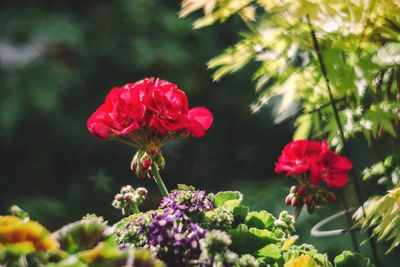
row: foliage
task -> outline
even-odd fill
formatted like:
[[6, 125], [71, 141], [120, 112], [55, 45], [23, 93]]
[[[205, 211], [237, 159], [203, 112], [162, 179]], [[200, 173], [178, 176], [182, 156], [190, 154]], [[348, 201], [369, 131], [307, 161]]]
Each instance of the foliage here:
[[[376, 138], [382, 130], [396, 137], [394, 121], [399, 119], [395, 84], [394, 80], [400, 75], [397, 66], [399, 54], [399, 26], [400, 18], [395, 10], [400, 8], [399, 1], [344, 1], [334, 2], [329, 0], [316, 2], [312, 1], [215, 1], [187, 0], [182, 2], [181, 16], [185, 16], [199, 9], [204, 8], [204, 16], [194, 23], [195, 28], [208, 26], [216, 22], [223, 22], [231, 16], [238, 14], [250, 30], [242, 35], [242, 40], [208, 63], [208, 67], [216, 70], [213, 77], [216, 81], [253, 61], [259, 62], [260, 66], [253, 76], [256, 83], [257, 101], [252, 104], [252, 110], [255, 112], [275, 98], [280, 98], [277, 110], [279, 121], [291, 114], [288, 110], [295, 108], [295, 102], [300, 100], [303, 113], [296, 120], [295, 140], [327, 135], [331, 141], [338, 135], [336, 125], [329, 122], [329, 118], [333, 118], [333, 111], [326, 104], [331, 102], [317, 58], [313, 55], [315, 51], [310, 33], [311, 24], [318, 35], [333, 95], [338, 102], [341, 119], [347, 123], [346, 137], [350, 137], [360, 131], [370, 140], [370, 134]], [[346, 114], [361, 108], [367, 110], [358, 114], [357, 126], [351, 120], [345, 118]], [[333, 143], [337, 146], [339, 141], [337, 137]], [[321, 123], [324, 130], [319, 132]], [[310, 26], [307, 22], [306, 17], [310, 19]], [[400, 87], [397, 83], [397, 92]]]
[[[238, 15], [248, 29], [240, 34], [240, 40], [221, 54], [208, 62], [208, 67], [214, 70], [213, 79], [218, 82], [223, 77], [255, 62], [259, 65], [252, 78], [255, 83], [257, 98], [251, 106], [252, 111], [256, 112], [266, 105], [273, 106], [276, 113], [276, 123], [294, 116], [294, 139], [325, 138], [338, 150], [342, 150], [345, 142], [357, 138], [363, 138], [372, 146], [380, 162], [365, 170], [363, 174], [365, 180], [375, 176], [381, 182], [394, 181], [386, 184], [391, 188], [397, 184], [399, 160], [398, 147], [398, 133], [400, 117], [400, 70], [399, 65], [400, 49], [400, 2], [379, 0], [363, 1], [339, 1], [325, 0], [321, 1], [299, 0], [292, 1], [236, 0], [217, 1], [183, 0], [180, 15], [184, 17], [194, 12], [202, 9], [204, 14], [193, 23], [195, 29], [226, 21], [230, 17]], [[389, 214], [371, 210], [369, 221], [378, 222]], [[391, 149], [381, 156], [377, 143], [383, 140], [392, 145]], [[387, 157], [391, 159], [390, 164], [383, 159]], [[337, 115], [332, 107], [336, 107]]]
[[400, 175], [400, 167], [395, 165], [395, 160], [393, 156], [389, 156], [383, 161], [378, 162], [367, 168], [363, 170], [362, 175], [363, 180], [369, 180], [376, 179], [378, 184], [385, 184], [389, 186], [394, 186], [399, 183]]
[[[214, 194], [209, 194], [208, 198], [214, 202], [211, 210], [199, 210], [195, 213], [190, 212], [190, 208], [199, 206], [198, 200], [192, 198], [191, 204], [186, 198], [177, 199], [176, 194], [185, 195], [185, 191], [190, 194], [204, 191], [197, 191], [190, 187], [180, 186], [180, 190], [175, 190], [162, 200], [161, 204], [164, 210], [151, 210], [144, 213], [138, 213], [125, 218], [115, 225], [116, 230], [115, 235], [117, 240], [123, 247], [131, 245], [148, 248], [153, 251], [169, 265], [181, 262], [182, 266], [304, 266], [301, 262], [308, 261], [309, 266], [332, 266], [325, 254], [320, 253], [310, 244], [294, 245], [298, 237], [293, 235], [294, 231], [294, 217], [283, 211], [277, 219], [272, 214], [264, 210], [251, 212], [249, 207], [242, 205], [243, 195], [236, 191], [225, 191]], [[184, 253], [186, 260], [192, 257], [190, 261], [182, 262], [181, 253], [189, 248], [179, 246], [186, 243], [187, 238], [196, 236], [198, 230], [190, 233], [193, 223], [201, 225], [206, 233], [200, 240], [201, 254]], [[219, 227], [222, 220], [219, 218], [226, 218], [228, 213], [234, 222]], [[159, 235], [163, 237], [158, 240], [166, 240], [173, 238], [175, 242], [159, 243], [152, 243], [153, 238], [158, 239]], [[177, 256], [173, 257], [168, 253], [179, 247]], [[163, 231], [155, 230], [154, 226], [162, 223]], [[193, 248], [197, 248], [197, 239], [192, 239]], [[209, 199], [203, 199], [204, 203], [208, 203]], [[164, 231], [172, 234], [169, 236], [164, 234]], [[167, 200], [173, 198], [173, 202]], [[170, 255], [167, 259], [164, 255]], [[361, 264], [353, 266], [365, 266]], [[165, 203], [171, 204], [167, 207]]]
[[362, 254], [349, 251], [344, 251], [339, 255], [334, 258], [335, 266], [340, 267], [363, 266], [366, 267], [372, 267], [376, 266], [372, 264], [369, 259], [363, 256]]
[[369, 199], [365, 205], [365, 217], [361, 207], [355, 215], [355, 218], [364, 229], [373, 229], [373, 235], [377, 236], [379, 240], [384, 240], [392, 242], [392, 244], [388, 251], [389, 252], [399, 245], [400, 241], [400, 230], [398, 226], [400, 221], [400, 212], [399, 208], [400, 194], [400, 187], [398, 185], [393, 189], [388, 191], [386, 195], [376, 197]]

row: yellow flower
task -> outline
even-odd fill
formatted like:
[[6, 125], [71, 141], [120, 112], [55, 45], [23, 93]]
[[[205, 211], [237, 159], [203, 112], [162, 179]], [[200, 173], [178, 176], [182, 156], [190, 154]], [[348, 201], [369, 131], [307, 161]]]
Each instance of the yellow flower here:
[[316, 262], [315, 262], [311, 256], [303, 254], [296, 258], [289, 261], [285, 263], [284, 267], [319, 267]]
[[283, 243], [282, 248], [284, 250], [288, 250], [297, 240], [299, 236], [295, 235], [296, 236], [292, 236]]
[[14, 216], [0, 216], [0, 249], [4, 248], [9, 249], [13, 251], [17, 251], [21, 252], [28, 253], [39, 251], [46, 251], [56, 249], [58, 248], [58, 243], [52, 239], [50, 234], [43, 226], [36, 222], [32, 221], [22, 220]]

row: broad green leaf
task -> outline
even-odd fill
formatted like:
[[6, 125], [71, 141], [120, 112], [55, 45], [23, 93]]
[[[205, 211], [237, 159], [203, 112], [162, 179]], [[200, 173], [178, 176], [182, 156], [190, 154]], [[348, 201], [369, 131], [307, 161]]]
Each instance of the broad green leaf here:
[[260, 229], [268, 229], [274, 224], [275, 220], [275, 219], [272, 214], [269, 213], [265, 211], [261, 211], [259, 212], [253, 211], [248, 214], [245, 219], [245, 223], [248, 227], [252, 227]]
[[344, 251], [334, 259], [335, 267], [372, 267], [376, 266], [372, 264], [369, 259], [363, 256], [362, 254], [354, 252], [348, 251]]
[[249, 253], [253, 253], [265, 246], [271, 244], [279, 242], [279, 240], [271, 231], [264, 229], [262, 230], [254, 228], [248, 228], [245, 224], [241, 224], [236, 228], [231, 230], [232, 244], [232, 251], [242, 254]]
[[277, 259], [281, 258], [281, 251], [279, 247], [277, 245], [273, 244], [270, 244], [260, 249], [256, 252], [256, 256], [259, 257], [268, 258]]
[[249, 208], [248, 206], [240, 205], [234, 208], [232, 213], [233, 213], [235, 223], [238, 224], [243, 223], [246, 217], [249, 212]]
[[224, 191], [217, 193], [214, 197], [214, 203], [216, 207], [223, 207], [224, 204], [228, 201], [236, 200], [240, 202], [243, 200], [243, 196], [240, 192], [236, 191]]

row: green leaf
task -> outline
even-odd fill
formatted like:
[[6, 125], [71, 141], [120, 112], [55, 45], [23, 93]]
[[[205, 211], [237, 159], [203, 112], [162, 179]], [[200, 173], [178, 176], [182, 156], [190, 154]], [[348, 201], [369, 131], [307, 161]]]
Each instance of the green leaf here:
[[232, 213], [233, 213], [235, 223], [238, 224], [242, 223], [244, 222], [246, 217], [249, 212], [249, 208], [248, 206], [240, 205], [234, 208]]
[[[225, 191], [217, 193], [214, 197], [214, 203], [216, 207], [224, 207], [230, 209], [227, 207], [233, 208], [240, 205], [241, 201], [243, 200], [243, 196], [240, 192], [236, 191]], [[232, 208], [231, 212], [233, 210]]]
[[297, 128], [293, 136], [293, 140], [297, 140], [306, 139], [309, 137], [312, 126], [312, 114], [306, 114], [299, 116], [296, 120], [295, 125]]
[[260, 229], [267, 229], [274, 224], [275, 220], [275, 219], [272, 214], [269, 213], [265, 211], [261, 211], [259, 212], [253, 211], [248, 214], [245, 219], [245, 224], [249, 227], [254, 227]]
[[335, 267], [372, 267], [376, 266], [374, 265], [370, 262], [369, 258], [363, 256], [362, 254], [354, 252], [348, 251], [344, 251], [334, 259]]
[[271, 231], [264, 229], [248, 228], [245, 224], [241, 224], [236, 228], [231, 230], [232, 244], [232, 250], [240, 254], [253, 253], [265, 246], [271, 244], [279, 242], [279, 240]]
[[270, 244], [260, 249], [256, 252], [256, 256], [259, 257], [268, 258], [277, 259], [281, 258], [281, 253], [280, 249], [277, 245], [273, 244]]

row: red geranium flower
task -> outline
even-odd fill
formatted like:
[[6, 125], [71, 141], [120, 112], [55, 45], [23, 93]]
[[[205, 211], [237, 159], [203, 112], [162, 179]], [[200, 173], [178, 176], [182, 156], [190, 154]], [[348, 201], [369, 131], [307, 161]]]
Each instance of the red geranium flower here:
[[187, 98], [184, 92], [179, 89], [176, 85], [163, 80], [155, 80], [153, 88], [145, 98], [145, 102], [148, 109], [153, 113], [150, 121], [149, 126], [156, 128], [162, 135], [169, 131], [179, 131], [186, 128], [187, 117], [189, 106]]
[[339, 155], [332, 151], [328, 150], [323, 153], [317, 158], [311, 162], [310, 172], [312, 181], [317, 181], [324, 180], [328, 186], [339, 188], [343, 187], [347, 183], [349, 178], [348, 171], [352, 169], [352, 165], [351, 161], [347, 158]]
[[301, 174], [309, 170], [311, 160], [316, 157], [321, 153], [327, 150], [327, 144], [325, 140], [321, 143], [316, 141], [302, 140], [298, 140], [290, 143], [286, 145], [282, 152], [281, 156], [279, 158], [277, 163], [275, 163], [275, 171], [278, 173], [282, 172], [286, 172], [286, 176], [294, 174]]
[[110, 91], [106, 98], [105, 103], [101, 105], [89, 119], [87, 125], [90, 132], [96, 137], [104, 139], [111, 135], [124, 135], [129, 133], [136, 129], [139, 129], [139, 122], [143, 117], [145, 113], [146, 107], [139, 99], [138, 95], [123, 88], [116, 87]]
[[167, 81], [151, 78], [147, 78], [135, 83], [128, 84], [120, 88], [116, 87], [107, 95], [105, 102], [89, 119], [87, 125], [90, 132], [96, 137], [103, 139], [113, 135], [121, 136], [130, 134], [134, 131], [144, 127], [150, 127], [149, 135], [138, 139], [150, 142], [152, 137], [157, 137], [159, 142], [170, 133], [189, 134], [195, 137], [200, 137], [204, 136], [206, 130], [211, 126], [213, 119], [211, 112], [207, 109], [203, 107], [197, 107], [189, 110], [189, 106], [186, 94], [174, 84]]

